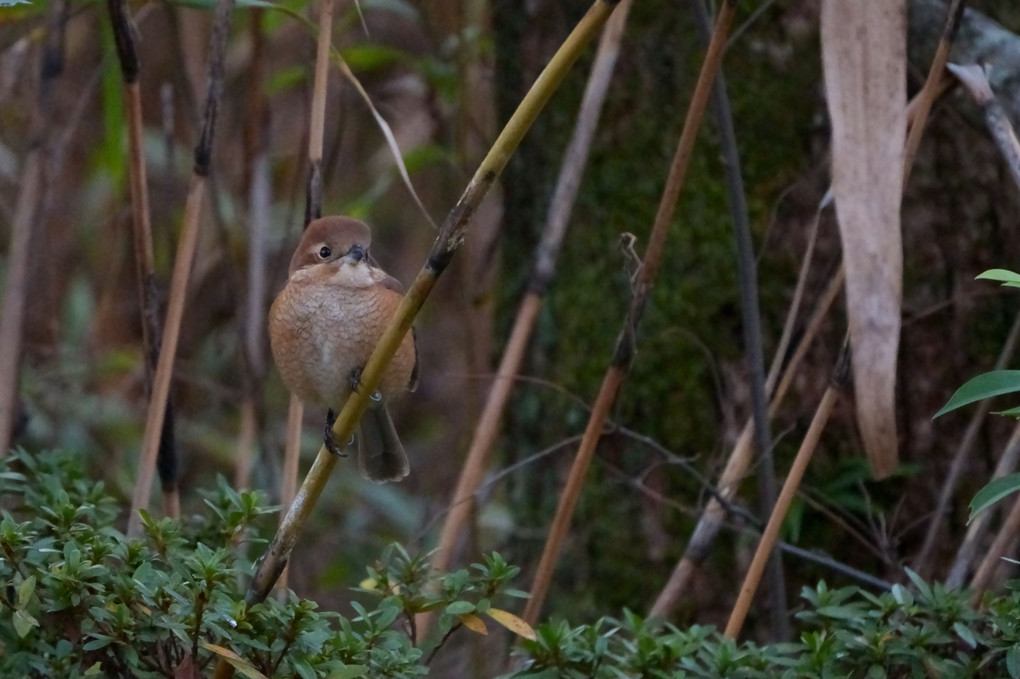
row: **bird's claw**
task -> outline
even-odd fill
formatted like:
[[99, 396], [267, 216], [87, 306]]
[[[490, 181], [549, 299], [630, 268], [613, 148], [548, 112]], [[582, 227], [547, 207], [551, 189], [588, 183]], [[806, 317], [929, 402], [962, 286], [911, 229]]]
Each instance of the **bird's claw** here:
[[[360, 393], [362, 368], [356, 368], [351, 371], [349, 384], [351, 389], [354, 393]], [[374, 391], [369, 398], [374, 402], [379, 403], [382, 399], [382, 394], [378, 391]]]
[[[329, 452], [341, 457], [346, 457], [347, 455], [339, 445], [333, 427], [336, 417], [332, 410], [328, 410], [323, 435], [323, 442], [325, 447]], [[355, 442], [355, 437], [352, 433], [350, 439], [344, 447], [351, 447]]]

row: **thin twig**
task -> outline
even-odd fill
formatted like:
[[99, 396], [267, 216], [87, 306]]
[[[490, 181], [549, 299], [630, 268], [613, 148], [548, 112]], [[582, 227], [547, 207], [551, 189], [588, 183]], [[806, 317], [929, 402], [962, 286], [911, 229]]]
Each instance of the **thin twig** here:
[[720, 65], [723, 48], [736, 7], [736, 0], [728, 0], [721, 5], [715, 28], [701, 68], [656, 216], [643, 262], [638, 273], [633, 296], [608, 369], [605, 374], [587, 426], [559, 502], [531, 588], [531, 594], [522, 617], [533, 624], [540, 613], [565, 536], [605, 420], [633, 359], [636, 348], [636, 335], [648, 297], [663, 259], [665, 242], [678, 198], [684, 182], [702, 118], [707, 105], [711, 86]]

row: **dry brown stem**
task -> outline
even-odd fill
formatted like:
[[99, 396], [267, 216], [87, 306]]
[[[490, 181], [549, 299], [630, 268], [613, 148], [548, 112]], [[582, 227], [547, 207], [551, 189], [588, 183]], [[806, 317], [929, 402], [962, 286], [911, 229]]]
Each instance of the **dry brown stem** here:
[[845, 347], [837, 362], [833, 377], [822, 398], [796, 456], [762, 535], [725, 630], [725, 635], [734, 639], [738, 636], [760, 582], [766, 564], [776, 543], [780, 529], [808, 465], [836, 403], [840, 391], [845, 383], [849, 372], [848, 353]]
[[638, 272], [633, 297], [617, 341], [616, 347], [566, 483], [531, 587], [531, 595], [523, 615], [526, 621], [533, 623], [537, 620], [585, 477], [607, 416], [633, 358], [637, 331], [647, 299], [662, 261], [666, 239], [678, 197], [683, 186], [699, 128], [711, 91], [711, 87], [720, 66], [724, 46], [737, 4], [731, 0], [721, 5], [714, 30], [695, 88], [657, 212], [644, 259]]
[[[536, 264], [528, 290], [520, 306], [505, 350], [473, 436], [441, 533], [438, 546], [432, 558], [432, 567], [441, 571], [446, 570], [452, 561], [457, 542], [471, 514], [475, 495], [481, 482], [511, 392], [546, 291], [555, 273], [558, 256], [575, 200], [618, 53], [631, 0], [624, 0], [605, 25], [579, 112], [573, 135], [567, 150], [550, 206], [542, 239], [536, 250]], [[422, 637], [426, 637], [433, 615], [421, 615], [417, 626]]]
[[140, 529], [139, 510], [145, 509], [148, 505], [173, 374], [174, 363], [186, 299], [187, 287], [193, 262], [211, 157], [215, 126], [223, 85], [224, 55], [234, 0], [221, 0], [217, 7], [210, 43], [208, 62], [209, 81], [204, 110], [201, 138], [196, 147], [194, 167], [186, 203], [182, 231], [175, 258], [165, 327], [150, 400], [136, 482], [128, 524], [128, 534], [137, 535]]

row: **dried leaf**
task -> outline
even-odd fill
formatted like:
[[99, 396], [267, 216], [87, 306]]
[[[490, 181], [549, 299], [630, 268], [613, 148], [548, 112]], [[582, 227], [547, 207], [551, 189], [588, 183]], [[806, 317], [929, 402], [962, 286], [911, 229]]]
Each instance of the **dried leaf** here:
[[267, 679], [267, 677], [252, 665], [231, 650], [227, 648], [205, 642], [200, 642], [201, 646], [221, 657], [239, 672], [250, 679]]
[[495, 621], [515, 634], [519, 636], [533, 641], [537, 639], [534, 629], [525, 621], [519, 617], [502, 609], [490, 608], [486, 613]]
[[473, 613], [459, 615], [459, 620], [467, 629], [480, 634], [487, 635], [487, 629], [483, 620]]
[[900, 226], [904, 140], [906, 131], [906, 30], [905, 0], [874, 2], [867, 0], [824, 0], [821, 17], [822, 47], [827, 96], [832, 126], [833, 167], [832, 179], [844, 255], [857, 419], [873, 475], [881, 479], [897, 468], [898, 450], [895, 411], [895, 381], [902, 294], [902, 248]]

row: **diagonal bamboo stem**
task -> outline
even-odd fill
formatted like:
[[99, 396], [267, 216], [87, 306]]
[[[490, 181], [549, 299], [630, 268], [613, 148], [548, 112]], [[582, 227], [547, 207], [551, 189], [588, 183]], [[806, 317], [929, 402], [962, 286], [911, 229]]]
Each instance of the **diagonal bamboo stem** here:
[[[468, 224], [481, 201], [495, 182], [519, 143], [582, 51], [610, 16], [617, 3], [609, 0], [597, 0], [566, 39], [527, 94], [483, 160], [460, 199], [445, 219], [425, 264], [411, 285], [360, 376], [362, 388], [348, 398], [336, 419], [334, 431], [342, 441], [348, 437], [368, 404], [368, 395], [374, 391], [388, 362], [393, 356], [435, 284], [463, 242]], [[338, 458], [321, 447], [318, 455], [259, 565], [246, 597], [250, 603], [264, 600], [284, 566]]]
[[529, 623], [536, 622], [542, 607], [572, 514], [607, 416], [633, 358], [637, 331], [647, 299], [662, 261], [666, 238], [680, 192], [683, 186], [697, 134], [710, 95], [712, 83], [721, 63], [723, 48], [736, 7], [735, 0], [727, 0], [720, 8], [717, 20], [694, 91], [655, 220], [644, 260], [638, 272], [634, 295], [618, 339], [617, 344], [564, 489], [531, 588], [531, 594], [522, 617]]
[[[556, 263], [579, 187], [581, 178], [619, 50], [631, 0], [623, 0], [604, 29], [582, 102], [575, 131], [568, 147], [549, 209], [542, 239], [536, 250], [536, 263], [527, 292], [520, 306], [504, 353], [474, 433], [458, 482], [449, 506], [449, 514], [442, 528], [438, 546], [432, 557], [432, 568], [445, 571], [452, 561], [457, 542], [473, 510], [473, 499], [480, 485], [513, 386], [546, 292], [555, 274]], [[417, 623], [420, 636], [426, 637], [433, 615], [424, 613]]]

